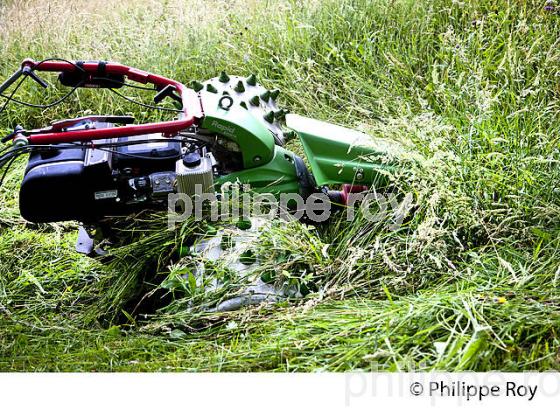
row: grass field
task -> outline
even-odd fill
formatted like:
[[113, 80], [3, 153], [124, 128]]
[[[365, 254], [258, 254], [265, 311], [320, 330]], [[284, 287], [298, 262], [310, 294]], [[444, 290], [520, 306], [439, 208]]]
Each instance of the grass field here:
[[[0, 371], [252, 371], [445, 370], [510, 371], [560, 369], [560, 3], [555, 10], [545, 9], [545, 1], [345, 0], [299, 1], [135, 0], [115, 7], [99, 0], [0, 1], [0, 78], [6, 78], [23, 58], [110, 59], [187, 82], [215, 77], [221, 70], [244, 75], [254, 72], [266, 87], [282, 89], [282, 102], [293, 112], [349, 126], [407, 144], [422, 159], [409, 162], [391, 179], [395, 192], [414, 195], [414, 211], [399, 230], [388, 231], [383, 223], [334, 221], [329, 228], [310, 229], [298, 224], [278, 224], [268, 234], [259, 251], [264, 262], [282, 254], [280, 268], [289, 280], [312, 281], [319, 289], [301, 301], [218, 314], [192, 308], [224, 295], [205, 295], [192, 290], [163, 297], [153, 290], [181, 266], [167, 266], [183, 234], [166, 232], [159, 221], [140, 221], [132, 234], [133, 244], [116, 250], [116, 259], [107, 266], [74, 253], [76, 232], [74, 224], [28, 225], [18, 216], [17, 189], [25, 162], [17, 163], [0, 190]], [[17, 122], [29, 128], [80, 113], [133, 113], [139, 121], [154, 120], [160, 115], [116, 99], [113, 95], [84, 90], [73, 96], [68, 104], [46, 111], [11, 105], [0, 117], [0, 130], [7, 134]], [[61, 90], [42, 91], [32, 83], [18, 91], [18, 98], [37, 103], [54, 100]], [[134, 308], [147, 299], [152, 301], [142, 316]]]

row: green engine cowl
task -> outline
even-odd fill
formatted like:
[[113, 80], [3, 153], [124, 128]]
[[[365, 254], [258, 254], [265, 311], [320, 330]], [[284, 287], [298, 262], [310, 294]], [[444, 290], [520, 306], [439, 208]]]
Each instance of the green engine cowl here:
[[377, 139], [363, 133], [336, 125], [288, 113], [286, 120], [287, 126], [296, 132], [301, 141], [314, 176], [319, 186], [337, 184], [382, 185], [386, 181], [386, 177], [395, 170], [396, 160], [402, 149], [396, 144]]
[[396, 154], [401, 151], [397, 145], [374, 139], [365, 134], [329, 123], [291, 114], [277, 106], [278, 90], [270, 91], [259, 85], [253, 75], [246, 78], [223, 74], [202, 84], [194, 82], [193, 87], [199, 94], [204, 114], [201, 126], [204, 130], [220, 135], [236, 144], [243, 160], [243, 169], [221, 177], [216, 181], [221, 185], [226, 182], [238, 182], [249, 185], [256, 191], [277, 193], [302, 192], [302, 185], [308, 184], [310, 179], [302, 160], [292, 152], [283, 147], [286, 137], [297, 135], [302, 144], [313, 175], [315, 188], [330, 185], [350, 184], [376, 186], [385, 184], [387, 175], [394, 171]]

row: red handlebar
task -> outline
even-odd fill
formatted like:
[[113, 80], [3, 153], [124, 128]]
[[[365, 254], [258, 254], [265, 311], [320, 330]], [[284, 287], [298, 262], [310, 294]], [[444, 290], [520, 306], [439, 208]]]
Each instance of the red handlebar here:
[[[103, 65], [103, 71], [110, 75], [123, 75], [130, 80], [144, 84], [154, 84], [158, 89], [169, 85], [174, 86], [182, 100], [183, 110], [179, 115], [179, 119], [170, 121], [112, 128], [61, 132], [49, 132], [30, 135], [28, 141], [30, 145], [39, 144], [50, 144], [89, 141], [130, 136], [134, 136], [152, 133], [162, 133], [166, 136], [172, 136], [179, 132], [188, 128], [194, 124], [198, 118], [202, 118], [202, 109], [200, 101], [196, 93], [179, 82], [159, 75], [153, 74], [117, 63], [85, 62], [78, 67], [92, 76], [99, 75], [100, 65]], [[73, 72], [78, 70], [77, 66], [69, 62], [59, 61], [47, 61], [38, 63], [29, 59], [22, 61], [22, 69], [28, 67], [35, 71], [54, 72]]]

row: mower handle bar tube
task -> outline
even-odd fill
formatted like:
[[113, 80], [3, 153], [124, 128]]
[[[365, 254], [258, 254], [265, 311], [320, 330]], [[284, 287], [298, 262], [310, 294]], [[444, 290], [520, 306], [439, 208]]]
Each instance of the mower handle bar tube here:
[[[104, 64], [105, 73], [115, 75], [123, 75], [130, 80], [143, 84], [154, 84], [159, 90], [169, 85], [173, 86], [181, 98], [183, 110], [179, 115], [179, 119], [170, 121], [101, 129], [69, 131], [65, 132], [50, 132], [34, 134], [27, 137], [29, 145], [55, 144], [73, 142], [84, 142], [105, 139], [143, 135], [153, 133], [161, 133], [165, 136], [171, 136], [192, 126], [202, 115], [201, 104], [196, 93], [181, 83], [159, 75], [153, 74], [117, 63], [94, 61], [84, 62], [79, 68], [92, 76], [98, 75], [100, 64]], [[39, 63], [29, 59], [23, 61], [22, 68], [15, 73], [5, 83], [0, 86], [0, 92], [3, 91], [16, 81], [23, 74], [25, 70], [51, 72], [73, 72], [77, 70], [78, 66], [66, 61], [47, 61]]]
[[10, 77], [0, 85], [0, 94], [2, 94], [15, 82], [23, 75], [23, 70], [19, 69]]

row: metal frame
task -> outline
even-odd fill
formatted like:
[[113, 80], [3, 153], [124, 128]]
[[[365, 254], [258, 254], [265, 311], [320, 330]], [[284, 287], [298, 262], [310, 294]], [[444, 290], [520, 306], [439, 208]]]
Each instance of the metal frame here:
[[[78, 66], [93, 77], [99, 74], [99, 68], [101, 63], [105, 73], [111, 75], [124, 75], [128, 80], [144, 84], [152, 84], [159, 90], [169, 85], [173, 86], [181, 98], [183, 107], [178, 119], [169, 121], [100, 129], [52, 132], [52, 128], [26, 136], [28, 144], [32, 145], [95, 141], [95, 140], [135, 136], [153, 133], [162, 133], [167, 137], [171, 137], [195, 124], [203, 116], [201, 103], [196, 93], [178, 81], [117, 63], [109, 62], [89, 61], [83, 63]], [[38, 63], [32, 60], [28, 59], [22, 62], [21, 70], [28, 69], [39, 72], [73, 72], [77, 70], [76, 65], [65, 61], [46, 61]]]

